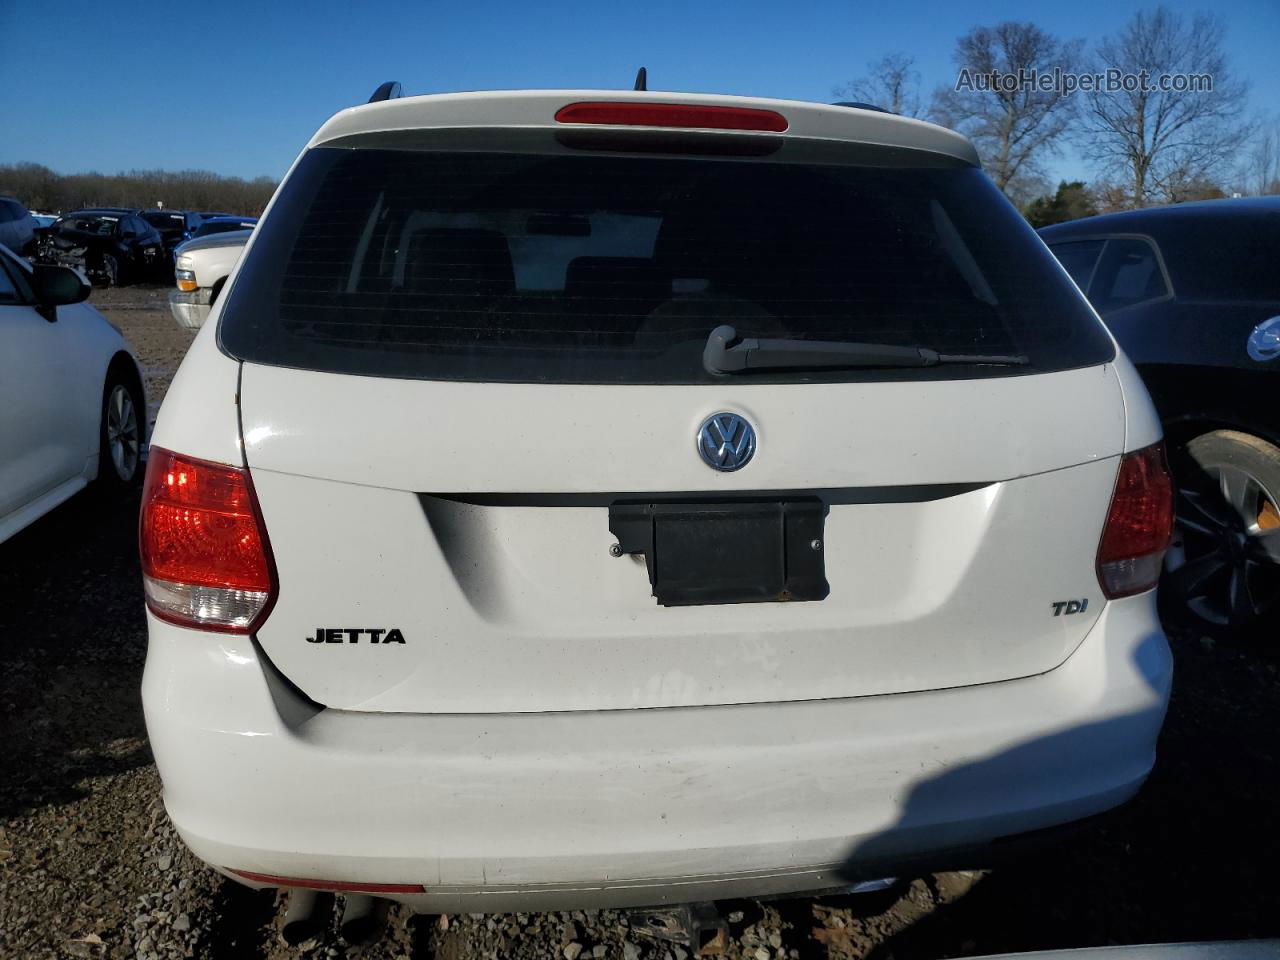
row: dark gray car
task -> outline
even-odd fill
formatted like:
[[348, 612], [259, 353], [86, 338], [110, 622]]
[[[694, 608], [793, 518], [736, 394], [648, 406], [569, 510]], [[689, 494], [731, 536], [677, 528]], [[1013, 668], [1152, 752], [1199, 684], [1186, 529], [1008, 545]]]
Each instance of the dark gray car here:
[[10, 197], [0, 197], [0, 242], [19, 255], [25, 254], [33, 244], [36, 224], [28, 209], [17, 199]]
[[1274, 262], [1280, 243], [1280, 196], [1183, 204], [1104, 215], [1043, 228], [1038, 232], [1083, 290], [1141, 374], [1163, 421], [1178, 490], [1178, 535], [1167, 557], [1169, 570], [1161, 596], [1184, 607], [1205, 624], [1274, 637], [1280, 606], [1280, 363], [1280, 274]]

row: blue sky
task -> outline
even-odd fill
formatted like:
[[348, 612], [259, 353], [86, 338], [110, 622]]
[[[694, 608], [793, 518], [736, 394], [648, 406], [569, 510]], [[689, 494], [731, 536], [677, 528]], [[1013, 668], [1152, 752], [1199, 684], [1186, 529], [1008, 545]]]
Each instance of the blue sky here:
[[[0, 0], [0, 31], [6, 51], [0, 62], [0, 163], [28, 160], [65, 172], [203, 168], [230, 175], [279, 177], [317, 126], [335, 110], [365, 100], [379, 81], [398, 78], [408, 93], [539, 87], [629, 87], [638, 65], [649, 67], [650, 87], [829, 101], [833, 87], [864, 72], [866, 63], [896, 49], [915, 55], [925, 89], [956, 79], [951, 57], [956, 37], [976, 25], [1026, 18], [1062, 37], [1093, 41], [1119, 28], [1143, 4], [1126, 0], [923, 2], [719, 3], [599, 0], [590, 3], [520, 2], [328, 2], [218, 0], [213, 3]], [[1213, 6], [1226, 20], [1228, 50], [1235, 69], [1252, 82], [1252, 107], [1265, 114], [1280, 101], [1276, 48], [1280, 37], [1280, 1], [1226, 0]], [[1056, 176], [1088, 176], [1088, 166], [1071, 151], [1049, 166]], [[1167, 5], [1186, 14], [1211, 7], [1208, 3], [1172, 2]]]

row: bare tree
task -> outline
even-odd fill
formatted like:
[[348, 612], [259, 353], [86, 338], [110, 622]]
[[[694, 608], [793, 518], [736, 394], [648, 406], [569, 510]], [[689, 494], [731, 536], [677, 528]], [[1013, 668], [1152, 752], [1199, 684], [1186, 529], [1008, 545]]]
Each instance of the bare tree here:
[[1051, 183], [1046, 176], [1042, 175], [1038, 172], [1030, 174], [1024, 172], [1009, 182], [1005, 188], [1006, 195], [1012, 204], [1022, 211], [1037, 198], [1043, 196], [1051, 191]]
[[1181, 203], [1201, 200], [1226, 198], [1227, 194], [1221, 185], [1203, 177], [1182, 174], [1171, 179], [1166, 189], [1166, 198], [1169, 203]]
[[[1186, 185], [1211, 181], [1230, 164], [1250, 133], [1250, 124], [1243, 119], [1248, 84], [1232, 78], [1223, 49], [1223, 25], [1212, 15], [1198, 15], [1189, 22], [1162, 6], [1136, 14], [1120, 32], [1100, 43], [1091, 73], [1113, 71], [1138, 77], [1131, 89], [1087, 91], [1081, 145], [1101, 171], [1126, 178], [1134, 206], [1144, 206], [1155, 200], [1170, 201], [1186, 192]], [[1192, 89], [1196, 83], [1183, 82], [1184, 89], [1162, 89], [1161, 79], [1179, 76], [1210, 76], [1207, 90]]]
[[1117, 212], [1132, 209], [1133, 205], [1127, 190], [1123, 185], [1113, 182], [1102, 181], [1092, 184], [1091, 193], [1097, 203], [1098, 213], [1103, 214]]
[[1020, 187], [1020, 181], [1043, 180], [1042, 158], [1056, 152], [1075, 119], [1074, 101], [1026, 79], [1035, 76], [1052, 76], [1056, 71], [1075, 72], [1083, 49], [1079, 40], [1062, 41], [1031, 23], [1005, 22], [993, 27], [976, 27], [958, 40], [954, 59], [961, 72], [955, 88], [940, 87], [934, 95], [930, 118], [965, 133], [973, 142], [994, 182], [1009, 196], [1024, 196], [1029, 191]]
[[1280, 194], [1280, 126], [1272, 125], [1260, 129], [1248, 158], [1244, 180], [1244, 187], [1248, 192], [1260, 195]]
[[850, 100], [868, 103], [888, 109], [897, 114], [912, 117], [923, 117], [921, 98], [919, 94], [920, 78], [918, 71], [914, 70], [915, 59], [902, 52], [893, 52], [878, 61], [867, 63], [868, 74], [833, 90], [835, 96]]

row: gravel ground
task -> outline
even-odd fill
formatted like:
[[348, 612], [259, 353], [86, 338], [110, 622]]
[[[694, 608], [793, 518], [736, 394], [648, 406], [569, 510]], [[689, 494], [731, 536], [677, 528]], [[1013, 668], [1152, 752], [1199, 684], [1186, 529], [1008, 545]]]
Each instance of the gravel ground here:
[[[271, 893], [253, 893], [204, 868], [185, 850], [166, 819], [145, 733], [138, 692], [146, 639], [135, 551], [136, 494], [109, 498], [87, 491], [0, 547], [0, 882], [0, 957], [279, 958], [524, 958], [684, 960], [683, 949], [645, 937], [618, 912], [417, 917], [393, 911], [388, 937], [364, 949], [345, 946], [334, 931], [299, 951], [284, 947], [277, 936], [284, 903]], [[1276, 662], [1254, 649], [1216, 643], [1171, 623], [1178, 679], [1156, 771], [1138, 799], [1112, 819], [1065, 845], [1001, 870], [910, 878], [883, 894], [721, 905], [731, 923], [730, 960], [792, 958], [931, 958], [1096, 944], [1280, 936], [1280, 833], [1275, 826], [1275, 798], [1280, 789], [1280, 710]], [[145, 365], [152, 402], [157, 405], [191, 338], [168, 317], [163, 288], [95, 291], [93, 302], [127, 334]]]

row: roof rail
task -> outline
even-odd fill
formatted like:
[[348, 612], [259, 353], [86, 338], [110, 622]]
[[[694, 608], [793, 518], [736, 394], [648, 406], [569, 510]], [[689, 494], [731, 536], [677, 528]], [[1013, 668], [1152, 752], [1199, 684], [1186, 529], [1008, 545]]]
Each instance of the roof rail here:
[[883, 107], [873, 104], [865, 102], [847, 101], [832, 102], [832, 105], [853, 108], [869, 110], [893, 115], [893, 112]]
[[387, 81], [378, 86], [367, 102], [373, 103], [402, 97], [402, 88], [400, 82], [396, 81]]

